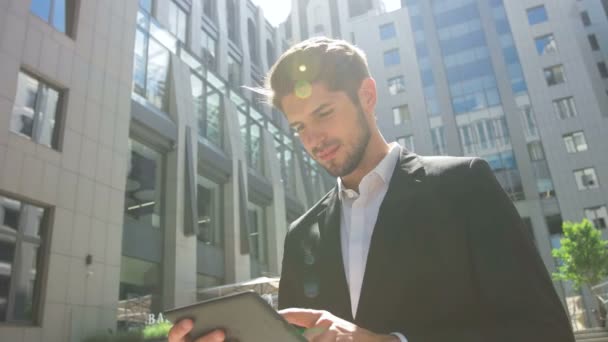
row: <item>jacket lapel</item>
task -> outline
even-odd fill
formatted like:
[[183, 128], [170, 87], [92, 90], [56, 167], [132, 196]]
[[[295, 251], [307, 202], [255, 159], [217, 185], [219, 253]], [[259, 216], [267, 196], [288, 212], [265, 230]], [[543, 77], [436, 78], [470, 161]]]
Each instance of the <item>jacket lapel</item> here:
[[321, 236], [321, 268], [322, 286], [321, 292], [324, 303], [320, 303], [334, 314], [347, 320], [352, 321], [351, 307], [349, 293], [345, 275], [341, 248], [340, 229], [340, 211], [341, 209], [336, 186], [325, 200], [326, 208], [318, 214], [318, 219]]
[[[410, 217], [415, 205], [415, 200], [419, 194], [424, 174], [424, 169], [418, 156], [412, 153], [402, 150], [389, 184], [389, 188], [381, 205], [370, 244], [368, 255], [357, 313], [356, 322], [368, 322], [372, 320], [382, 320], [382, 317], [373, 317], [382, 312], [381, 304], [376, 297], [379, 293], [384, 293], [397, 301], [401, 293], [385, 293], [393, 289], [402, 292], [405, 288], [406, 276], [412, 276], [412, 266], [415, 261], [415, 242]], [[396, 260], [404, 260], [399, 265], [399, 270], [388, 265], [395, 265]], [[389, 281], [387, 269], [394, 272]]]

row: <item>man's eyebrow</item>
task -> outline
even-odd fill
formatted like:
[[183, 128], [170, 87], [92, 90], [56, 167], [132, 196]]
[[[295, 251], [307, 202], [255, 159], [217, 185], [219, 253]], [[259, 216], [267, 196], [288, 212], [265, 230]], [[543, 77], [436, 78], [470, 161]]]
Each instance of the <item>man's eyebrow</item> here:
[[330, 104], [329, 102], [326, 102], [317, 107], [317, 108], [310, 113], [313, 114], [317, 114], [327, 107], [331, 105]]
[[[314, 115], [319, 113], [331, 105], [331, 103], [329, 102], [327, 102], [320, 105], [314, 110], [309, 114]], [[302, 123], [298, 121], [295, 121], [289, 124], [292, 128]]]

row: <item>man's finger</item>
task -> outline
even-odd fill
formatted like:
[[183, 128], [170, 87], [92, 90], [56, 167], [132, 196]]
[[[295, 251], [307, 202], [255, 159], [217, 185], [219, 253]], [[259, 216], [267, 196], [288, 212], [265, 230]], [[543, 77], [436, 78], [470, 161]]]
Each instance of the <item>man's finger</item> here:
[[322, 311], [307, 309], [303, 309], [292, 308], [279, 311], [279, 312], [283, 317], [286, 320], [290, 323], [306, 328], [314, 327], [316, 323], [319, 319], [322, 314]]
[[[335, 342], [337, 337], [337, 331], [327, 329], [324, 333], [320, 334], [314, 338], [314, 342]], [[312, 339], [308, 341], [313, 341]]]
[[168, 334], [168, 340], [171, 342], [186, 342], [186, 335], [192, 330], [193, 324], [192, 320], [188, 319], [184, 319], [176, 323], [170, 330]]
[[195, 342], [223, 342], [225, 339], [225, 335], [224, 331], [220, 330], [215, 330], [195, 340]]

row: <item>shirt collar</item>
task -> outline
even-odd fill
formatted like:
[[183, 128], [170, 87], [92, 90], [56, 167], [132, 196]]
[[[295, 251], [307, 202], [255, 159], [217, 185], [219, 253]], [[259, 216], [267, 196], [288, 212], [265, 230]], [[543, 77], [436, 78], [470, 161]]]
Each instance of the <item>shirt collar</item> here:
[[[364, 178], [373, 173], [377, 174], [381, 179], [385, 185], [389, 184], [396, 164], [398, 160], [399, 156], [401, 152], [401, 148], [399, 144], [394, 142], [389, 144], [389, 151], [387, 155], [377, 164], [375, 168], [368, 173]], [[338, 188], [338, 196], [340, 201], [342, 201], [346, 195], [346, 192], [354, 192], [354, 190], [346, 188], [342, 181], [340, 177], [337, 178]]]

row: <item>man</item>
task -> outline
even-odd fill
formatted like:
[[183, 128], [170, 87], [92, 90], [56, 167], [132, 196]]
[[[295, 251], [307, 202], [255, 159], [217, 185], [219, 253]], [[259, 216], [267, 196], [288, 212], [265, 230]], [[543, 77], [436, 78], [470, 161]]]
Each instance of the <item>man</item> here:
[[[487, 163], [479, 158], [447, 157], [422, 157], [385, 141], [378, 129], [375, 116], [376, 86], [370, 75], [363, 52], [346, 42], [322, 38], [312, 38], [294, 46], [284, 53], [270, 71], [268, 81], [273, 105], [283, 111], [308, 153], [331, 174], [337, 178], [337, 186], [292, 225], [286, 238], [279, 294], [279, 306], [288, 322], [308, 328], [305, 335], [311, 341], [405, 341], [413, 342], [466, 341], [531, 341], [574, 342], [568, 319], [545, 268], [515, 208], [494, 177]], [[190, 329], [192, 322], [184, 321], [174, 327], [170, 341], [179, 341]], [[198, 341], [223, 340], [223, 333], [218, 331]]]

